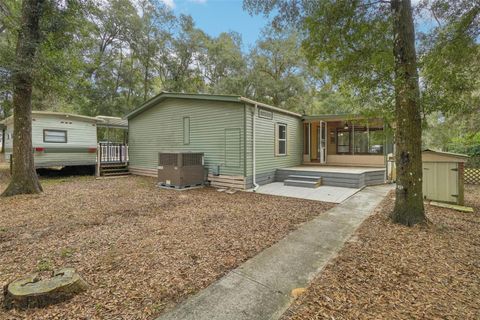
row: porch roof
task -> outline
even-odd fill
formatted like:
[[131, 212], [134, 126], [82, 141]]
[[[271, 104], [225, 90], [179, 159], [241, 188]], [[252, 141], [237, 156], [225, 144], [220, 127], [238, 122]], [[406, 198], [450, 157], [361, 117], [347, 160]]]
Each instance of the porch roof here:
[[103, 116], [99, 116], [95, 117], [99, 120], [99, 122], [96, 127], [115, 128], [128, 130], [128, 120], [117, 117]]
[[370, 117], [358, 114], [325, 114], [323, 115], [305, 115], [302, 117], [304, 121], [316, 121], [320, 120], [331, 121], [336, 121], [355, 120], [375, 119], [379, 119], [375, 117]]

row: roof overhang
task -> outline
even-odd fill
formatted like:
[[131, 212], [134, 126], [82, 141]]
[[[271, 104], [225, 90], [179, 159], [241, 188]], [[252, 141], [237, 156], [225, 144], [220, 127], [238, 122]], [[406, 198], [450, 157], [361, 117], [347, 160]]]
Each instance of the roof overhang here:
[[236, 95], [223, 95], [201, 94], [179, 93], [163, 92], [143, 103], [141, 106], [124, 116], [124, 119], [130, 119], [147, 110], [152, 107], [169, 98], [198, 100], [213, 101], [229, 102], [240, 103], [246, 103], [251, 105], [255, 105], [275, 111], [287, 114], [298, 117], [302, 117], [300, 114], [283, 109], [259, 102], [246, 98]]
[[346, 121], [359, 120], [380, 119], [377, 117], [370, 117], [362, 115], [356, 114], [327, 114], [323, 115], [310, 115], [312, 116], [305, 115], [301, 118], [306, 122], [315, 121]]
[[55, 112], [45, 111], [32, 111], [32, 115], [38, 115], [55, 116], [69, 118], [75, 118], [90, 121], [94, 122], [98, 121], [98, 119], [94, 117], [87, 116], [74, 114], [68, 113]]
[[[79, 119], [85, 121], [93, 122], [94, 123], [103, 122], [103, 120], [98, 119], [94, 117], [92, 117], [68, 113], [53, 112], [47, 111], [32, 111], [32, 116], [34, 117], [39, 115], [46, 116], [53, 116], [68, 119]], [[12, 115], [1, 122], [5, 125], [13, 121], [13, 116]]]
[[128, 128], [128, 120], [117, 117], [103, 116], [97, 116], [96, 119], [100, 121], [98, 122], [97, 127], [113, 128], [118, 129], [122, 129], [127, 130]]

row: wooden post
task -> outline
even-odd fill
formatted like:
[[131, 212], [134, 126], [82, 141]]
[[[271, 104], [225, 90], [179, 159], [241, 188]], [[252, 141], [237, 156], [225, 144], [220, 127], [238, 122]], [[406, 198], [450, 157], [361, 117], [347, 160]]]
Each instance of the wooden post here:
[[122, 148], [123, 150], [123, 145], [119, 145], [119, 162], [123, 162], [123, 155], [122, 150], [123, 152]]
[[98, 144], [97, 147], [97, 155], [96, 168], [95, 173], [96, 177], [100, 177], [101, 173], [100, 171], [101, 169], [101, 150], [101, 144]]

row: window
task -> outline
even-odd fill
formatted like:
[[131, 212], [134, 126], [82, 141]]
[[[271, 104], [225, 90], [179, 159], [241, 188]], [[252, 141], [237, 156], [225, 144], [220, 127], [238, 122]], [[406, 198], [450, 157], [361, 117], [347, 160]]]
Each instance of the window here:
[[183, 120], [183, 143], [186, 145], [190, 144], [190, 117], [184, 117]]
[[347, 129], [338, 129], [337, 132], [337, 139], [336, 137], [337, 145], [337, 153], [340, 154], [350, 153], [350, 131]]
[[366, 127], [355, 127], [354, 136], [354, 152], [360, 154], [383, 154], [383, 142], [384, 144], [383, 129], [381, 128], [371, 128], [367, 129]]
[[287, 125], [285, 124], [277, 124], [277, 149], [276, 151], [277, 155], [286, 155], [287, 153]]
[[310, 124], [308, 123], [304, 123], [304, 144], [303, 151], [304, 149], [304, 154], [307, 155], [310, 153]]
[[369, 148], [368, 152], [371, 154], [383, 154], [383, 149], [385, 138], [384, 134], [383, 129], [379, 128], [371, 128], [369, 131]]
[[337, 154], [348, 154], [352, 153], [357, 154], [383, 154], [384, 135], [382, 128], [353, 127], [355, 128], [343, 129], [337, 129]]
[[354, 130], [354, 153], [358, 154], [367, 153], [368, 153], [368, 142], [369, 138], [368, 136], [368, 132], [362, 128], [357, 128], [357, 126]]
[[47, 129], [43, 130], [43, 141], [47, 143], [67, 143], [67, 131], [63, 130], [54, 130]]

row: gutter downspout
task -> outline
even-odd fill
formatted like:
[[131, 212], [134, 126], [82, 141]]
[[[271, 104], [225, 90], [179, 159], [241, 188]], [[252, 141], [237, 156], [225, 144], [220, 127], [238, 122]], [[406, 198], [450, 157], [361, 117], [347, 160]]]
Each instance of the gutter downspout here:
[[384, 138], [384, 144], [383, 148], [384, 152], [384, 159], [385, 173], [384, 178], [385, 182], [387, 182], [389, 177], [389, 170], [388, 155], [388, 151], [387, 149], [389, 140], [388, 137], [389, 133], [387, 133], [387, 125], [384, 120], [383, 126]]
[[255, 126], [256, 128], [256, 123], [255, 119], [258, 107], [258, 105], [254, 104], [253, 118], [252, 123], [252, 128], [253, 148], [252, 152], [253, 168], [253, 183], [254, 187], [253, 192], [256, 192], [260, 186], [256, 183], [256, 131]]

